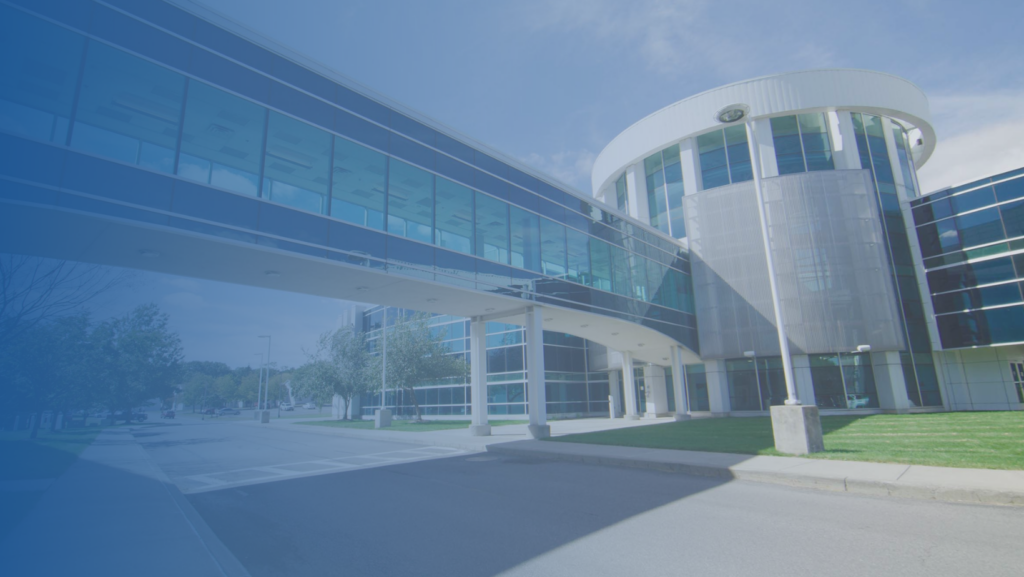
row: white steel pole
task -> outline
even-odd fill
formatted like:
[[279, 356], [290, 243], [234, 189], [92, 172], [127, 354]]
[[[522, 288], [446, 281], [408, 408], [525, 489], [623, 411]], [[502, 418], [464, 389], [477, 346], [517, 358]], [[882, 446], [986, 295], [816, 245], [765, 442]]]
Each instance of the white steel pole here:
[[749, 154], [752, 162], [755, 192], [769, 280], [774, 315], [776, 320], [776, 324], [787, 392], [786, 405], [800, 405], [796, 390], [788, 341], [784, 322], [781, 313], [781, 307], [777, 284], [777, 279], [773, 261], [761, 183], [761, 167], [759, 151], [756, 145], [756, 133], [752, 122], [748, 119], [745, 123]]

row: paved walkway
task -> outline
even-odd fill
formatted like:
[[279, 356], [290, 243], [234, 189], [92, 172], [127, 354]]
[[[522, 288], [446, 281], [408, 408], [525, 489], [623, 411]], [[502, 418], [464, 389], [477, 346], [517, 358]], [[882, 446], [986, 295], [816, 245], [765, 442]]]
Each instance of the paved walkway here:
[[[594, 445], [531, 440], [525, 424], [494, 427], [490, 437], [471, 437], [466, 428], [418, 433], [321, 427], [276, 421], [271, 426], [296, 427], [315, 429], [321, 434], [393, 440], [428, 445], [449, 446], [469, 451], [477, 450], [509, 455], [676, 472], [694, 475], [763, 482], [841, 492], [947, 501], [1024, 506], [1024, 471], [952, 468], [897, 464], [749, 455]], [[637, 420], [584, 419], [550, 422], [553, 439], [570, 434], [671, 422], [671, 418]]]
[[229, 577], [248, 577], [248, 572], [221, 543], [194, 509], [152, 461], [126, 428], [111, 428], [103, 431], [62, 476], [52, 482], [32, 511], [0, 545], [0, 574], [21, 577], [71, 575]]

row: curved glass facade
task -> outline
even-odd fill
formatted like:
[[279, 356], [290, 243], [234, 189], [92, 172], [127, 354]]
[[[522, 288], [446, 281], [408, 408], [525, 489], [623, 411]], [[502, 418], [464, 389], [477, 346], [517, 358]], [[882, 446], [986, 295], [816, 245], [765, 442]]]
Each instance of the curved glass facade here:
[[[30, 2], [23, 11], [0, 4], [0, 27], [7, 49], [0, 92], [0, 135], [5, 150], [16, 151], [3, 166], [3, 195], [13, 200], [43, 203], [197, 232], [621, 318], [648, 325], [697, 350], [688, 258], [679, 245], [338, 83], [163, 2], [112, 2], [125, 11], [89, 2]], [[9, 187], [10, 178], [34, 184]], [[49, 187], [46, 194], [25, 191]]]
[[945, 349], [1024, 342], [1024, 203], [1024, 168], [929, 195], [913, 201], [911, 205], [941, 340]]

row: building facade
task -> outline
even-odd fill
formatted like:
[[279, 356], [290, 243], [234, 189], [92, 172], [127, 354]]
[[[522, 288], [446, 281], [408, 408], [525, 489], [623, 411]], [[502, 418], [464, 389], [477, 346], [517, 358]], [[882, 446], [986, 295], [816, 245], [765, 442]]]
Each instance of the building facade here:
[[[485, 398], [488, 409], [474, 414], [527, 414], [541, 425], [547, 412], [568, 415], [601, 414], [609, 403], [629, 416], [678, 412], [758, 413], [785, 399], [777, 323], [788, 330], [800, 399], [833, 411], [894, 411], [1020, 407], [1014, 396], [997, 403], [994, 390], [1013, 391], [1014, 321], [1005, 262], [1017, 271], [1013, 200], [999, 196], [1011, 176], [921, 198], [914, 168], [926, 162], [935, 145], [925, 94], [906, 80], [866, 71], [822, 70], [766, 77], [715, 89], [659, 110], [616, 137], [596, 160], [592, 195], [577, 191], [194, 5], [156, 0], [1, 0], [0, 5], [0, 147], [0, 249], [307, 293], [392, 307], [363, 312], [366, 330], [379, 332], [389, 311], [428, 311], [456, 354], [478, 355], [470, 386], [448, 383], [424, 389], [423, 405], [440, 414], [464, 414]], [[767, 299], [766, 248], [774, 256], [781, 298], [781, 322]], [[985, 364], [992, 394], [976, 394], [971, 364]], [[755, 233], [761, 193], [770, 226], [770, 247]], [[980, 223], [997, 211], [1004, 235], [999, 241]], [[993, 202], [969, 208], [985, 187], [993, 189]], [[381, 402], [366, 398], [365, 411]]]

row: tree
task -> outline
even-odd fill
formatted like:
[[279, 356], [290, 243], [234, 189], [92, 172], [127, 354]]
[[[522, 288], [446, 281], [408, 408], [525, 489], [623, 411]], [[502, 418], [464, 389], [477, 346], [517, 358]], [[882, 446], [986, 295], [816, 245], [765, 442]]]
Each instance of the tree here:
[[123, 410], [125, 419], [130, 420], [132, 408], [144, 401], [157, 397], [162, 398], [172, 393], [180, 375], [183, 354], [179, 337], [168, 328], [168, 315], [161, 313], [155, 303], [140, 306], [122, 317], [105, 322], [96, 329], [101, 339], [104, 383], [99, 394], [111, 410]]
[[299, 385], [296, 391], [304, 396], [313, 396], [320, 406], [330, 402], [333, 395], [339, 395], [344, 400], [345, 406], [341, 418], [346, 418], [353, 399], [357, 395], [377, 389], [380, 385], [380, 365], [368, 348], [365, 334], [349, 326], [321, 334], [312, 353], [307, 352], [308, 361], [303, 376], [297, 371], [293, 386]]
[[414, 387], [425, 382], [431, 382], [441, 379], [455, 377], [465, 377], [468, 373], [468, 366], [461, 356], [448, 354], [448, 350], [443, 344], [445, 332], [432, 334], [428, 315], [418, 314], [410, 318], [399, 319], [387, 334], [386, 377], [388, 386], [394, 384], [401, 388], [413, 402], [417, 421], [422, 419], [421, 411], [415, 394]]
[[336, 383], [341, 377], [334, 365], [327, 360], [319, 359], [307, 363], [293, 371], [291, 381], [292, 393], [302, 398], [311, 397], [316, 404], [320, 407], [330, 402], [335, 392]]

